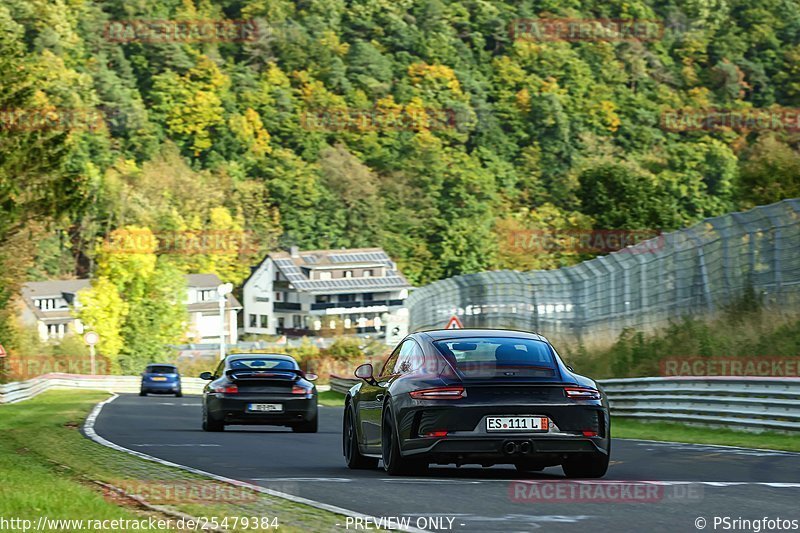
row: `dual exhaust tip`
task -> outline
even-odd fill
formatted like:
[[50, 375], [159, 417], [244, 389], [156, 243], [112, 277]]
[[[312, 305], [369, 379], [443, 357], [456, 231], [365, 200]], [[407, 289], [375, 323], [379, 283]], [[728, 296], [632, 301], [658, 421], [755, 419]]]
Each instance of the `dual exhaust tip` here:
[[530, 441], [508, 441], [503, 444], [503, 452], [507, 455], [511, 455], [520, 454], [525, 455], [529, 454], [532, 450], [532, 445]]

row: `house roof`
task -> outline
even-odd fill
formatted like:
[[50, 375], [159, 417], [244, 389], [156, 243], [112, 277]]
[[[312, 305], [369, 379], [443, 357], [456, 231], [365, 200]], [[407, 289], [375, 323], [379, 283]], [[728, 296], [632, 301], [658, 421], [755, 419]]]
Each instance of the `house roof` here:
[[[357, 248], [353, 249], [318, 250], [301, 251], [294, 254], [287, 252], [277, 252], [269, 255], [279, 270], [297, 290], [313, 293], [340, 292], [350, 290], [385, 290], [411, 288], [413, 287], [397, 269], [395, 264], [382, 248]], [[360, 266], [367, 268], [374, 266], [386, 267], [386, 276], [372, 277], [343, 278], [327, 280], [310, 280], [308, 274], [311, 270], [322, 267], [353, 267]]]

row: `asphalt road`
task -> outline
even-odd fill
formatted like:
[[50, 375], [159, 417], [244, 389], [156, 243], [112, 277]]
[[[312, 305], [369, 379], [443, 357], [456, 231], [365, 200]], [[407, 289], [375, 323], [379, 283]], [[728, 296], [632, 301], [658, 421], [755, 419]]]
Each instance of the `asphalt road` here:
[[733, 529], [720, 522], [714, 528], [714, 518], [728, 517], [732, 527], [735, 519], [758, 520], [765, 518], [800, 521], [800, 454], [721, 447], [628, 440], [613, 440], [610, 472], [601, 480], [565, 481], [560, 468], [549, 468], [540, 473], [523, 476], [507, 467], [433, 467], [424, 477], [392, 478], [381, 470], [355, 471], [347, 469], [341, 454], [342, 408], [320, 407], [320, 433], [298, 435], [285, 428], [232, 426], [223, 433], [202, 432], [200, 399], [125, 395], [105, 406], [94, 428], [99, 435], [121, 446], [174, 462], [377, 517], [407, 517], [411, 524], [432, 531], [576, 531], [588, 528], [610, 531], [699, 531], [695, 520], [705, 519], [705, 531], [759, 531], [754, 527]]

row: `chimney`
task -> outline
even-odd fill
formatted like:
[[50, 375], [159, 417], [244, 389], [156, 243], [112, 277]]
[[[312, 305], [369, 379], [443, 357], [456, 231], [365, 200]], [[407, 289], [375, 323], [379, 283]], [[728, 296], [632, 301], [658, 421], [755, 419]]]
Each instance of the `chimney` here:
[[291, 246], [290, 249], [290, 254], [292, 258], [298, 258], [299, 256], [299, 248], [296, 246]]

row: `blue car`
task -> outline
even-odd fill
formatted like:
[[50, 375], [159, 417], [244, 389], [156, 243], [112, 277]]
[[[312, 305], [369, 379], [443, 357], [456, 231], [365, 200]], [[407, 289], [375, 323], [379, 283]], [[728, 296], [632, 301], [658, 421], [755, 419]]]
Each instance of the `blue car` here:
[[141, 383], [140, 396], [145, 396], [149, 393], [169, 394], [173, 394], [177, 397], [182, 397], [182, 393], [180, 375], [178, 370], [174, 365], [162, 364], [152, 364], [147, 366], [146, 370], [141, 374], [142, 378]]

